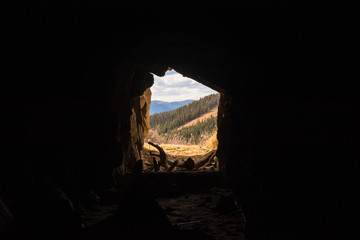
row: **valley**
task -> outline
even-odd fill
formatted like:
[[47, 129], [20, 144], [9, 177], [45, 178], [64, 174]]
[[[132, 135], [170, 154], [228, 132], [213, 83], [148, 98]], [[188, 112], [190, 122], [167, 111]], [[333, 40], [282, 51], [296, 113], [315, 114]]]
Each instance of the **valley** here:
[[[192, 102], [174, 110], [150, 115], [150, 129], [144, 141], [144, 147], [142, 151], [142, 157], [145, 169], [151, 170], [154, 166], [153, 157], [158, 161], [158, 150], [153, 146], [148, 143], [156, 144], [164, 150], [167, 155], [170, 162], [178, 161], [180, 166], [190, 157], [196, 164], [210, 154], [216, 151], [218, 143], [217, 138], [217, 119], [219, 99], [219, 94], [212, 94]], [[214, 160], [214, 164], [210, 164], [200, 169], [204, 170], [213, 170], [217, 167]], [[182, 170], [176, 167], [175, 171]]]

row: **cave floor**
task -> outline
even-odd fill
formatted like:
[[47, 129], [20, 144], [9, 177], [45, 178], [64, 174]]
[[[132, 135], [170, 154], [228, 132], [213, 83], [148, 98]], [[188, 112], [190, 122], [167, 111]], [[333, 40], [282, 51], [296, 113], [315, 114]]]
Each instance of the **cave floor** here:
[[[184, 231], [192, 231], [201, 232], [213, 239], [217, 240], [224, 239], [245, 239], [243, 235], [243, 230], [245, 226], [245, 218], [238, 204], [235, 196], [231, 193], [231, 189], [223, 186], [214, 186], [202, 188], [192, 188], [188, 189], [181, 186], [171, 185], [171, 192], [168, 186], [164, 187], [153, 196], [164, 212], [175, 230]], [[84, 226], [86, 228], [93, 226], [114, 214], [119, 205], [112, 203], [100, 204], [90, 210], [83, 216]]]
[[243, 231], [245, 224], [245, 219], [232, 194], [230, 189], [216, 187], [202, 191], [189, 193], [184, 193], [168, 197], [158, 197], [156, 200], [165, 212], [173, 226], [182, 230], [199, 230], [209, 236], [216, 240], [225, 239], [245, 239], [243, 236]]

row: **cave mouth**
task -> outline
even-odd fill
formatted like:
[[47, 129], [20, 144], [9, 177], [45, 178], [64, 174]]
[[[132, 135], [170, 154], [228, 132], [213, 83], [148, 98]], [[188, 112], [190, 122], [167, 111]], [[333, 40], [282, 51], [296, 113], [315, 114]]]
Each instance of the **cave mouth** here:
[[154, 76], [154, 83], [151, 89], [152, 94], [151, 99], [151, 104], [149, 110], [149, 124], [150, 128], [144, 140], [144, 147], [142, 151], [142, 157], [145, 171], [163, 171], [172, 172], [195, 171], [215, 171], [219, 169], [219, 165], [216, 153], [218, 145], [217, 132], [218, 128], [217, 123], [218, 108], [220, 100], [220, 94], [211, 88], [181, 74], [171, 68], [170, 67], [163, 77]]

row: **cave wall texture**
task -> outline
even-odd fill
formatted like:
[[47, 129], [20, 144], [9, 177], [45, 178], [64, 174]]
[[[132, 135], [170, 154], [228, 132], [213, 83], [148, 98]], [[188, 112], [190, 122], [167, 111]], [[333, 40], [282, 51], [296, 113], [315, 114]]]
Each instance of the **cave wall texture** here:
[[1, 229], [11, 229], [11, 221], [29, 231], [45, 226], [55, 231], [73, 230], [79, 226], [73, 210], [80, 204], [87, 205], [89, 190], [102, 190], [111, 182], [112, 170], [126, 161], [130, 169], [138, 158], [146, 128], [143, 122], [149, 102], [149, 88], [153, 82], [152, 72], [162, 77], [169, 66], [181, 73], [222, 92], [219, 137], [219, 156], [225, 164], [225, 171], [235, 193], [241, 197], [243, 209], [247, 218], [247, 239], [355, 239], [358, 233], [359, 201], [359, 143], [358, 90], [354, 85], [359, 76], [359, 40], [358, 15], [355, 9], [342, 7], [318, 8], [296, 8], [202, 7], [198, 7], [158, 8], [111, 7], [107, 8], [1, 8], [0, 88], [1, 108], [1, 158], [0, 179]]

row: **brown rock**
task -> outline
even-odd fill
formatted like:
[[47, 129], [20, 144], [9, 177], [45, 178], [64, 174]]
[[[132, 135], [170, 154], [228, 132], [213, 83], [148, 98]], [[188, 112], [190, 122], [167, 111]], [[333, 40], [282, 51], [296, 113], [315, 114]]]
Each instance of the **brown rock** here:
[[182, 164], [178, 166], [181, 168], [185, 168], [187, 170], [192, 170], [194, 168], [195, 164], [194, 160], [190, 157]]
[[150, 128], [149, 117], [149, 113], [151, 101], [151, 97], [152, 93], [149, 87], [148, 89], [146, 89], [144, 93], [140, 98], [141, 117], [140, 121], [141, 119], [140, 125], [142, 126], [143, 130], [143, 134], [144, 138], [146, 137], [148, 133]]

